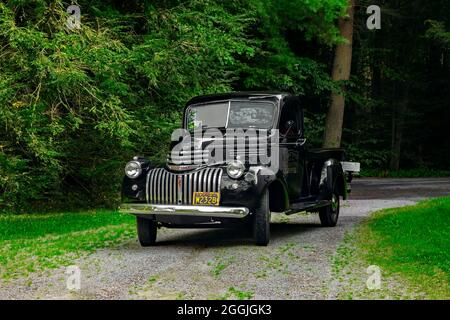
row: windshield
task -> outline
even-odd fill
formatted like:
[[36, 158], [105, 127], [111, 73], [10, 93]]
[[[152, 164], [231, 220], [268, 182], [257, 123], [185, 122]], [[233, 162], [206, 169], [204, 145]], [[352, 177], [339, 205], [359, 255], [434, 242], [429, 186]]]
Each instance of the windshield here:
[[272, 127], [275, 110], [275, 104], [265, 101], [227, 101], [225, 102], [219, 102], [202, 105], [198, 105], [190, 106], [187, 111], [187, 129], [192, 130], [203, 128], [255, 128], [268, 129]]

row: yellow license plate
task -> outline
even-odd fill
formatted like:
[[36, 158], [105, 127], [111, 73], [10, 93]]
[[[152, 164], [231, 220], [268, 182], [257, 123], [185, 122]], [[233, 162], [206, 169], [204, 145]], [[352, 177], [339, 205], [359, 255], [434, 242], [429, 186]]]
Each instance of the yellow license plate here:
[[194, 192], [193, 195], [193, 205], [217, 206], [219, 205], [220, 197], [220, 193], [218, 192]]

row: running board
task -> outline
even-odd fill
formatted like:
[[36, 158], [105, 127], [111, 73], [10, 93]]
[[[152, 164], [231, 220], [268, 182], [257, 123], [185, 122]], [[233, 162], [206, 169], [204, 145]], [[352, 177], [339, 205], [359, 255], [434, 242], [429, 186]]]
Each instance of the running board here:
[[287, 215], [294, 214], [300, 212], [327, 206], [331, 204], [331, 200], [318, 200], [316, 201], [302, 202], [292, 203], [289, 210], [284, 213]]

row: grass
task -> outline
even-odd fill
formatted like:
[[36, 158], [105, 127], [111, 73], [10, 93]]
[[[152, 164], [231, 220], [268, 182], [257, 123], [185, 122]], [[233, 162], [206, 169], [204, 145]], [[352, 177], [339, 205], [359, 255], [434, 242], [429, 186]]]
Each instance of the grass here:
[[159, 277], [156, 275], [154, 275], [148, 278], [148, 283], [151, 284], [155, 283], [158, 281]]
[[236, 287], [229, 287], [227, 292], [224, 294], [220, 296], [214, 298], [214, 299], [221, 300], [247, 300], [252, 299], [254, 295], [254, 291], [247, 291], [235, 288]]
[[0, 215], [0, 279], [8, 279], [26, 276], [31, 272], [40, 271], [70, 264], [77, 258], [86, 253], [135, 237], [135, 231], [134, 216], [104, 210], [80, 213], [71, 212], [46, 214], [32, 214], [16, 215], [8, 214]]
[[206, 264], [211, 267], [213, 268], [210, 270], [212, 276], [216, 277], [216, 278], [220, 277], [221, 273], [235, 261], [235, 257], [233, 256], [226, 257], [216, 256], [214, 261], [211, 261]]
[[359, 177], [369, 177], [392, 178], [409, 178], [432, 177], [450, 177], [450, 170], [443, 170], [424, 168], [409, 169], [399, 170], [394, 171], [386, 169], [378, 169], [362, 168]]
[[296, 247], [296, 243], [287, 243], [280, 246], [276, 250], [272, 250], [271, 254], [261, 254], [259, 257], [260, 262], [261, 260], [260, 269], [254, 273], [256, 278], [266, 278], [269, 274], [271, 272], [281, 273], [286, 275], [290, 274], [289, 267], [289, 261], [295, 260], [299, 258], [295, 253]]
[[436, 299], [450, 299], [450, 196], [423, 201], [413, 206], [383, 210], [373, 215], [356, 233], [356, 240], [359, 248], [368, 263], [380, 266], [383, 272], [400, 275], [412, 285], [426, 293], [428, 297]]

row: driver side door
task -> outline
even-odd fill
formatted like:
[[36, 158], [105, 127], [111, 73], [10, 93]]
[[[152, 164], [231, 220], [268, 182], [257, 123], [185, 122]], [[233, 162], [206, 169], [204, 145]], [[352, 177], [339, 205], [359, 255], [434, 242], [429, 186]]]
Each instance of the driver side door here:
[[280, 154], [283, 158], [281, 162], [283, 166], [282, 170], [287, 184], [290, 201], [293, 202], [301, 196], [302, 192], [304, 169], [304, 163], [302, 155], [303, 147], [300, 142], [301, 142], [303, 129], [301, 109], [299, 103], [295, 101], [285, 103], [281, 112], [279, 124], [280, 146]]

